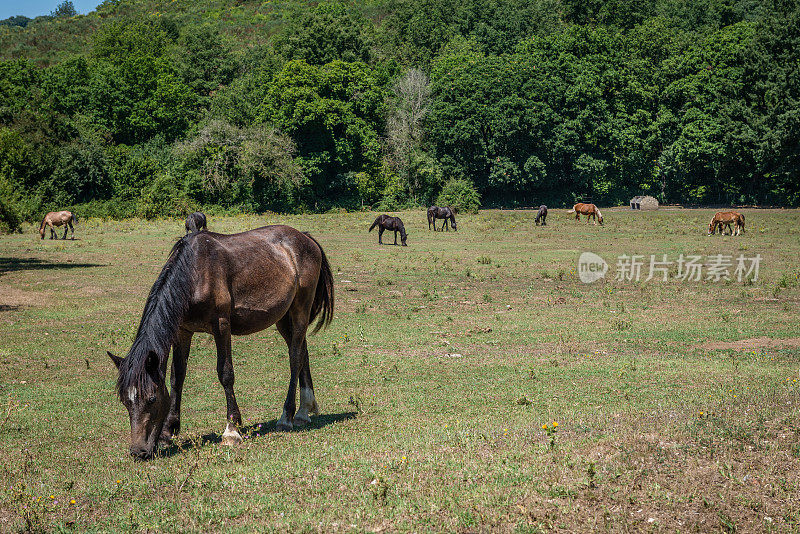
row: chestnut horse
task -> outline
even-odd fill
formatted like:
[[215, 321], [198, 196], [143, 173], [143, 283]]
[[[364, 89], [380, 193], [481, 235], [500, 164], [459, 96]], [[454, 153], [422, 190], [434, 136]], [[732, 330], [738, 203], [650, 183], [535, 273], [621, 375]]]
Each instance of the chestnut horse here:
[[199, 212], [194, 212], [187, 216], [185, 223], [186, 234], [192, 233], [204, 230], [207, 230], [207, 221], [206, 217], [203, 213]]
[[384, 214], [382, 214], [375, 219], [368, 231], [370, 232], [377, 226], [379, 230], [379, 244], [382, 244], [382, 235], [385, 230], [394, 231], [394, 245], [397, 245], [397, 234], [400, 233], [402, 246], [407, 246], [406, 241], [407, 237], [402, 220], [398, 217], [394, 217]]
[[594, 218], [594, 225], [598, 222], [603, 226], [603, 217], [599, 209], [594, 204], [578, 203], [573, 206], [573, 209], [568, 212], [568, 214], [575, 213], [575, 219], [579, 220], [582, 214], [587, 216], [587, 224], [590, 219]]
[[71, 239], [74, 239], [74, 230], [72, 222], [78, 223], [78, 218], [71, 211], [60, 211], [58, 212], [50, 212], [45, 215], [40, 225], [39, 232], [42, 240], [44, 239], [45, 233], [45, 227], [49, 225], [50, 231], [50, 239], [57, 239], [57, 235], [54, 228], [56, 227], [65, 226], [62, 240], [65, 240], [67, 235], [68, 230], [71, 231]]
[[[319, 318], [315, 332], [331, 321], [334, 308], [333, 278], [324, 250], [311, 236], [287, 226], [275, 225], [230, 235], [207, 232], [192, 233], [177, 242], [148, 296], [134, 342], [125, 359], [108, 353], [118, 370], [116, 389], [120, 400], [129, 412], [131, 427], [130, 454], [139, 459], [152, 457], [159, 441], [168, 441], [179, 431], [181, 398], [192, 336], [198, 331], [213, 334], [217, 350], [217, 373], [225, 394], [227, 406], [227, 422], [222, 441], [232, 445], [242, 441], [238, 430], [242, 422], [233, 387], [234, 377], [231, 349], [231, 336], [255, 333], [274, 324], [289, 348], [290, 372], [289, 389], [277, 427], [283, 431], [310, 422], [309, 414], [318, 413], [310, 371], [306, 336], [310, 323]], [[170, 347], [173, 351], [170, 395], [165, 379]], [[295, 414], [295, 398], [298, 380], [300, 405]]]
[[[718, 226], [721, 235], [724, 235], [724, 226], [726, 226], [732, 235], [738, 235], [745, 231], [745, 216], [734, 211], [729, 211], [727, 212], [717, 212], [712, 219], [708, 228], [708, 234], [709, 236], [715, 233]], [[733, 223], [734, 229], [730, 228]]]
[[427, 218], [429, 226], [429, 230], [431, 229], [431, 225], [433, 225], [433, 230], [436, 231], [435, 219], [444, 219], [442, 227], [443, 232], [447, 226], [449, 232], [448, 221], [449, 220], [454, 231], [457, 231], [457, 225], [453, 209], [449, 207], [443, 207], [433, 206], [427, 209]]

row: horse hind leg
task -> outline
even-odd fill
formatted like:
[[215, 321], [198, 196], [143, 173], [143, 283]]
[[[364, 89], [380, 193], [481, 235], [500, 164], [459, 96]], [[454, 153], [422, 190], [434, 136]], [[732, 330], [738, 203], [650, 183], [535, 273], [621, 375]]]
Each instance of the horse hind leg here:
[[217, 349], [217, 367], [218, 377], [225, 393], [227, 409], [227, 417], [226, 428], [222, 437], [222, 443], [229, 445], [235, 445], [242, 442], [242, 438], [237, 429], [242, 425], [241, 416], [234, 392], [234, 375], [231, 350], [231, 332], [230, 321], [227, 316], [219, 317], [213, 328], [213, 333]]
[[310, 423], [310, 415], [319, 415], [319, 407], [315, 398], [312, 380], [310, 370], [309, 356], [307, 346], [307, 342], [304, 338], [302, 349], [303, 360], [302, 364], [302, 368], [299, 375], [299, 384], [300, 388], [299, 395], [299, 406], [294, 418], [294, 425], [302, 426]]
[[72, 222], [70, 222], [68, 223], [71, 234], [71, 239], [74, 240], [74, 228], [72, 224]]
[[293, 427], [294, 423], [303, 424], [307, 422], [309, 410], [313, 411], [315, 403], [313, 392], [310, 382], [303, 381], [306, 390], [305, 394], [301, 389], [301, 400], [306, 406], [306, 410], [299, 413], [301, 418], [297, 418], [296, 409], [296, 391], [298, 382], [303, 370], [303, 364], [307, 356], [306, 340], [307, 322], [307, 315], [305, 322], [298, 313], [295, 317], [285, 316], [277, 325], [279, 331], [286, 341], [289, 348], [290, 364], [290, 382], [282, 414], [276, 425], [279, 430], [290, 431]]

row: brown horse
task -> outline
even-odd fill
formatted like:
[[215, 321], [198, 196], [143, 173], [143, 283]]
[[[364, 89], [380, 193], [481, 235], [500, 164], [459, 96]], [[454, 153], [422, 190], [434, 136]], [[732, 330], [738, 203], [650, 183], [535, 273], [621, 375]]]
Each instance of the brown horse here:
[[50, 212], [45, 215], [40, 225], [39, 232], [42, 240], [44, 239], [45, 233], [45, 227], [49, 225], [50, 231], [50, 239], [57, 239], [57, 235], [54, 228], [56, 227], [65, 226], [62, 240], [65, 240], [68, 230], [71, 231], [71, 239], [74, 239], [74, 230], [72, 222], [78, 223], [78, 218], [71, 211], [61, 211], [57, 212]]
[[[149, 294], [134, 342], [126, 358], [109, 355], [118, 369], [117, 394], [129, 412], [131, 427], [130, 453], [140, 460], [152, 457], [159, 441], [168, 441], [179, 431], [181, 398], [192, 336], [196, 332], [212, 333], [217, 347], [217, 373], [224, 390], [227, 406], [227, 424], [222, 438], [224, 443], [235, 444], [242, 440], [238, 430], [242, 421], [233, 388], [234, 378], [230, 336], [252, 334], [275, 324], [289, 348], [290, 370], [289, 389], [277, 427], [283, 431], [309, 422], [311, 413], [318, 413], [310, 371], [306, 336], [309, 325], [318, 318], [316, 331], [331, 321], [334, 307], [333, 277], [323, 249], [311, 236], [286, 226], [276, 225], [230, 235], [207, 232], [192, 233], [177, 242]], [[170, 396], [165, 380], [170, 347], [173, 351]], [[300, 405], [295, 414], [295, 398], [298, 380]]]
[[575, 213], [575, 219], [580, 221], [580, 215], [587, 215], [587, 224], [593, 217], [595, 226], [598, 222], [603, 226], [603, 217], [599, 209], [594, 204], [578, 203], [573, 206], [573, 209], [568, 212], [570, 214]]
[[400, 233], [400, 235], [402, 246], [407, 246], [406, 240], [407, 236], [402, 220], [398, 217], [394, 217], [384, 214], [377, 217], [371, 226], [368, 231], [370, 232], [377, 226], [379, 230], [379, 244], [382, 244], [382, 235], [385, 230], [394, 231], [394, 245], [397, 245], [397, 234]]
[[[717, 212], [714, 216], [709, 224], [708, 231], [709, 236], [715, 233], [718, 226], [721, 235], [724, 235], [724, 227], [726, 225], [731, 235], [739, 235], [745, 231], [745, 216], [735, 211], [729, 211], [727, 212]], [[733, 230], [730, 225], [735, 225]]]
[[444, 219], [442, 230], [443, 232], [447, 228], [449, 232], [448, 222], [449, 220], [454, 231], [457, 231], [457, 225], [453, 209], [449, 207], [443, 207], [433, 206], [427, 209], [427, 218], [429, 226], [429, 230], [431, 229], [431, 225], [433, 225], [433, 230], [436, 231], [436, 226], [435, 219]]
[[185, 223], [186, 234], [192, 233], [204, 230], [207, 230], [207, 221], [206, 217], [203, 213], [199, 212], [194, 212], [187, 216]]

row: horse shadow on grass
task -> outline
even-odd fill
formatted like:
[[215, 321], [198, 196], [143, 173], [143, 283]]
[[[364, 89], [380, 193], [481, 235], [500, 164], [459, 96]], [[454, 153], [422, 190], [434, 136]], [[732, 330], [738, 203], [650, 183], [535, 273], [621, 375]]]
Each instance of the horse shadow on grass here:
[[81, 263], [53, 262], [36, 258], [28, 258], [0, 257], [0, 275], [5, 273], [28, 270], [71, 269], [78, 268], [99, 267], [104, 265], [91, 263]]
[[[161, 448], [157, 454], [161, 457], [172, 457], [199, 447], [204, 447], [208, 445], [218, 444], [222, 442], [222, 434], [216, 433], [209, 433], [195, 439], [182, 439], [179, 443], [175, 440], [170, 444]], [[331, 424], [356, 418], [358, 412], [344, 412], [335, 414], [328, 414], [312, 417], [311, 422], [303, 427], [296, 427], [290, 432], [306, 432], [319, 429]], [[285, 432], [277, 429], [277, 418], [270, 421], [242, 426], [239, 430], [245, 441], [250, 440], [273, 433]]]

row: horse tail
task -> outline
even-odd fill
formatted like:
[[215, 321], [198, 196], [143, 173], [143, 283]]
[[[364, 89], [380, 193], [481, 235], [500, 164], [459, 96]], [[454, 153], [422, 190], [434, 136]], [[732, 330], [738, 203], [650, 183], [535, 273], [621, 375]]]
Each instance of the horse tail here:
[[371, 226], [368, 231], [370, 232], [379, 224], [380, 216], [379, 217], [375, 219], [375, 220]]
[[319, 317], [316, 326], [312, 332], [315, 333], [324, 327], [327, 327], [333, 318], [334, 306], [334, 282], [331, 269], [325, 253], [321, 245], [310, 234], [305, 233], [319, 248], [321, 255], [321, 266], [314, 299], [312, 304], [309, 322], [312, 322]]
[[743, 232], [745, 229], [745, 218], [744, 214], [739, 214], [740, 220], [740, 225]]
[[572, 207], [574, 208], [570, 210], [569, 209], [568, 214], [576, 213], [574, 212], [576, 211], [574, 207]]

